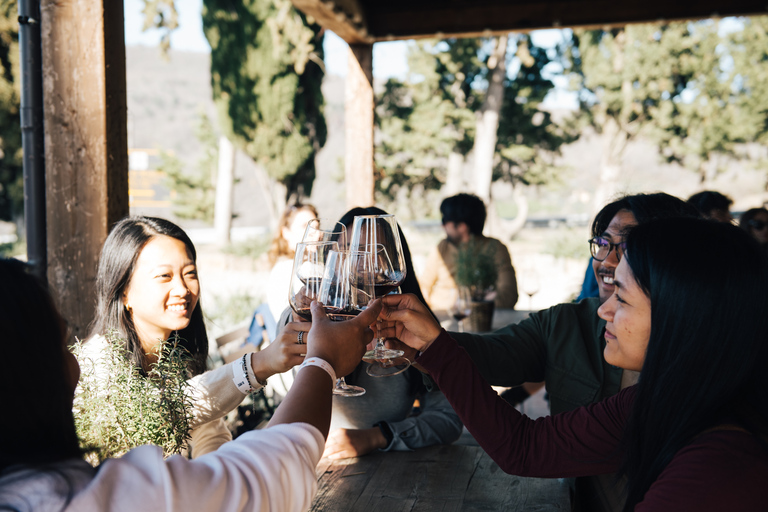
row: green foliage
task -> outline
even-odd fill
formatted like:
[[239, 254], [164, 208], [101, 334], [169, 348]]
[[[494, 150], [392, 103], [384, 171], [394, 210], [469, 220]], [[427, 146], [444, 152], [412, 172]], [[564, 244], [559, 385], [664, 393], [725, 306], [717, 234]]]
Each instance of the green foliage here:
[[0, 219], [11, 220], [23, 212], [23, 184], [22, 151], [20, 120], [20, 58], [18, 40], [18, 10], [16, 0], [0, 0]]
[[268, 251], [271, 240], [271, 235], [263, 235], [250, 238], [241, 242], [233, 242], [222, 250], [222, 252], [236, 256], [249, 258], [255, 260]]
[[178, 13], [175, 6], [174, 0], [144, 0], [144, 6], [143, 10], [144, 18], [143, 30], [145, 31], [151, 28], [159, 29], [162, 33], [160, 45], [163, 52], [167, 52], [170, 47], [170, 38], [171, 34], [178, 26]]
[[111, 457], [119, 457], [134, 447], [146, 444], [153, 444], [161, 447], [166, 457], [180, 452], [186, 445], [190, 429], [189, 425], [191, 402], [186, 390], [187, 366], [191, 356], [180, 344], [178, 337], [171, 338], [162, 344], [157, 363], [152, 366], [148, 376], [142, 376], [138, 368], [132, 365], [120, 347], [124, 345], [113, 332], [107, 334], [106, 348], [99, 356], [97, 361], [90, 360], [84, 355], [82, 342], [77, 342], [72, 349], [81, 366], [81, 375], [74, 405], [74, 410], [77, 432], [83, 447], [93, 451], [93, 464]]
[[211, 76], [214, 99], [220, 112], [223, 131], [254, 160], [265, 167], [272, 178], [286, 184], [289, 194], [300, 189], [309, 195], [315, 175], [314, 156], [325, 143], [327, 132], [322, 110], [323, 99], [320, 87], [323, 74], [322, 28], [310, 22], [286, 0], [248, 0], [233, 2], [226, 0], [204, 0], [203, 13], [204, 32], [211, 46]]
[[498, 271], [495, 260], [493, 246], [489, 244], [482, 244], [474, 238], [461, 245], [458, 250], [456, 261], [457, 270], [455, 279], [457, 285], [469, 288], [473, 300], [480, 301], [494, 288], [498, 278]]
[[224, 332], [230, 331], [233, 327], [247, 320], [264, 300], [264, 297], [258, 294], [252, 294], [248, 291], [241, 290], [224, 296], [217, 297], [212, 301], [215, 307], [206, 309], [206, 324], [209, 332], [218, 335]]
[[[707, 167], [714, 155], [738, 156], [737, 144], [765, 139], [768, 96], [763, 86], [768, 76], [768, 60], [766, 52], [768, 22], [765, 17], [742, 19], [743, 27], [728, 34], [721, 34], [718, 22], [710, 20], [681, 23], [634, 25], [608, 31], [575, 31], [570, 53], [574, 82], [581, 95], [582, 121], [603, 132], [611, 128], [616, 141], [629, 140], [642, 132], [658, 143], [663, 157], [667, 162], [677, 162], [699, 173], [703, 181], [712, 174]], [[617, 151], [614, 162], [620, 162], [621, 151]], [[619, 141], [614, 147], [624, 147]]]
[[[449, 157], [453, 152], [465, 157], [473, 147], [476, 127], [476, 115], [482, 106], [489, 75], [487, 61], [492, 39], [449, 39], [441, 41], [430, 40], [409, 44], [409, 77], [403, 81], [390, 79], [377, 99], [376, 121], [381, 133], [376, 149], [377, 190], [388, 199], [393, 199], [404, 189], [415, 191], [439, 189], [445, 182]], [[554, 84], [542, 77], [542, 70], [551, 61], [545, 50], [531, 46], [528, 36], [522, 35], [515, 40], [519, 56], [509, 56], [510, 64], [519, 64], [516, 72], [504, 83], [504, 99], [499, 124], [494, 178], [525, 183], [544, 183], [555, 178], [557, 171], [550, 163], [562, 144], [573, 139], [566, 130], [554, 123], [549, 113], [540, 110], [539, 105]]]
[[196, 169], [189, 170], [184, 168], [182, 161], [172, 153], [162, 152], [159, 169], [165, 176], [167, 186], [177, 194], [173, 199], [174, 208], [174, 214], [181, 218], [188, 219], [200, 219], [210, 224], [214, 221], [216, 181], [218, 160], [218, 141], [210, 120], [205, 114], [201, 114], [196, 131], [196, 137], [201, 144], [204, 154], [198, 161]]

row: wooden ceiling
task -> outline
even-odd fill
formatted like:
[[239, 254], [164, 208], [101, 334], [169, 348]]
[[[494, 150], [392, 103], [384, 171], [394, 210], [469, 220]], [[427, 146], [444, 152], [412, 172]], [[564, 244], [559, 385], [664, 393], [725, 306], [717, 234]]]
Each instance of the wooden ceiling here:
[[768, 14], [768, 1], [761, 0], [522, 0], [291, 0], [297, 8], [316, 19], [320, 25], [333, 31], [348, 43], [368, 44], [381, 41], [429, 37], [476, 37], [505, 32], [564, 27], [600, 27], [630, 23], [760, 14]]

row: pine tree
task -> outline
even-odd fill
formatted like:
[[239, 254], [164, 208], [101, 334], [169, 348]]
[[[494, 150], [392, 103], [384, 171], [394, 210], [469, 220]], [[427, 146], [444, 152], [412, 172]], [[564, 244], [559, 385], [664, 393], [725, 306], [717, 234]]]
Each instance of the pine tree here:
[[220, 0], [205, 0], [203, 10], [204, 32], [211, 46], [211, 76], [214, 99], [218, 107], [220, 124], [226, 136], [265, 169], [273, 183], [271, 210], [275, 215], [280, 212], [289, 198], [310, 194], [315, 174], [314, 156], [325, 143], [327, 132], [322, 110], [323, 104], [321, 85], [323, 73], [322, 29], [294, 8], [288, 0], [246, 0], [235, 2]]
[[22, 151], [20, 120], [20, 58], [18, 40], [18, 10], [16, 0], [0, 0], [0, 219], [11, 220], [23, 212], [23, 184]]

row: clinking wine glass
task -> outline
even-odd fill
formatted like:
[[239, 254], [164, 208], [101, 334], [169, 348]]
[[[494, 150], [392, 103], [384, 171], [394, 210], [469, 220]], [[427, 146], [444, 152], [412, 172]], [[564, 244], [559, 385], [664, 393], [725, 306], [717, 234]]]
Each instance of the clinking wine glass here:
[[310, 303], [314, 300], [318, 300], [321, 285], [327, 259], [330, 252], [339, 250], [338, 242], [303, 242], [296, 245], [296, 250], [289, 291], [289, 303], [293, 311], [305, 321], [311, 321]]
[[[355, 317], [366, 308], [374, 296], [373, 277], [371, 258], [369, 253], [353, 253], [331, 250], [328, 255], [318, 298], [323, 305], [327, 315], [333, 321], [343, 321]], [[337, 380], [333, 393], [337, 395], [349, 397], [366, 394], [363, 387], [348, 385], [343, 376]], [[358, 270], [352, 272], [353, 268]]]
[[343, 251], [347, 251], [347, 233], [346, 226], [342, 223], [322, 218], [317, 218], [309, 221], [306, 227], [302, 240], [304, 242], [313, 242], [311, 241], [323, 242], [336, 241], [339, 246], [339, 250]]
[[452, 307], [451, 312], [454, 318], [458, 323], [458, 332], [463, 333], [464, 331], [464, 321], [471, 313], [471, 294], [469, 288], [465, 287], [459, 287], [457, 298]]
[[[377, 364], [369, 364], [366, 370], [367, 374], [374, 377], [383, 377], [396, 375], [403, 372], [411, 365], [411, 361], [403, 355], [395, 358], [377, 361]], [[402, 292], [399, 286], [393, 290], [388, 294], [401, 294]]]
[[[354, 217], [350, 247], [351, 251], [371, 252], [373, 257], [375, 294], [377, 298], [385, 295], [401, 285], [406, 275], [406, 266], [401, 244], [399, 230], [394, 215], [367, 215]], [[387, 349], [384, 344], [385, 338], [378, 337], [376, 347], [366, 353], [363, 359], [367, 362], [378, 363], [403, 356], [403, 351]]]

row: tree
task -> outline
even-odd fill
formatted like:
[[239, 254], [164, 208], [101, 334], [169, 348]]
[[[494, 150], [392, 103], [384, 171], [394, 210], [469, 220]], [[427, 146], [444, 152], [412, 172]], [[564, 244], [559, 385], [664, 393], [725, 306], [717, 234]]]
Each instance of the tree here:
[[215, 200], [217, 177], [217, 168], [219, 155], [218, 140], [211, 122], [207, 115], [201, 113], [195, 135], [201, 146], [203, 154], [198, 161], [195, 169], [185, 169], [182, 161], [174, 155], [165, 151], [160, 154], [161, 162], [158, 170], [164, 174], [167, 186], [176, 193], [173, 202], [175, 215], [183, 219], [199, 219], [211, 225], [214, 219]]
[[292, 7], [288, 0], [246, 0], [235, 2], [220, 0], [204, 0], [203, 21], [205, 34], [211, 46], [211, 76], [214, 99], [220, 112], [219, 121], [225, 134], [268, 174], [272, 201], [270, 210], [275, 220], [290, 198], [310, 194], [315, 174], [314, 156], [325, 143], [327, 132], [322, 110], [323, 102], [321, 87], [323, 72], [322, 29]]
[[13, 0], [0, 0], [0, 219], [11, 220], [21, 215], [23, 211], [23, 183], [22, 150], [20, 122], [20, 58], [18, 42], [18, 15], [17, 2]]
[[546, 51], [532, 45], [527, 35], [509, 36], [509, 44], [515, 51], [508, 51], [507, 38], [475, 39], [456, 39], [412, 43], [409, 55], [409, 78], [403, 82], [390, 78], [378, 100], [377, 121], [381, 134], [376, 153], [377, 169], [382, 175], [377, 184], [380, 193], [389, 198], [418, 195], [425, 189], [438, 189], [444, 185], [448, 194], [467, 189], [460, 174], [465, 160], [474, 149], [477, 160], [477, 134], [489, 116], [498, 118], [487, 125], [484, 146], [491, 154], [485, 158], [487, 179], [483, 190], [477, 191], [481, 197], [490, 198], [491, 180], [506, 180], [513, 184], [541, 184], [556, 176], [551, 160], [562, 144], [573, 139], [566, 131], [554, 122], [550, 114], [538, 108], [553, 84], [542, 76], [543, 69], [551, 60]]
[[[712, 174], [707, 171], [714, 155], [734, 155], [737, 144], [759, 139], [760, 124], [765, 131], [765, 94], [754, 86], [766, 77], [764, 64], [749, 63], [760, 42], [765, 43], [764, 26], [754, 28], [751, 41], [758, 43], [750, 50], [736, 42], [744, 39], [745, 31], [723, 36], [719, 32], [717, 22], [708, 20], [699, 22], [635, 25], [608, 31], [575, 31], [570, 51], [573, 74], [580, 96], [581, 120], [603, 135], [604, 145], [598, 190], [593, 207], [600, 208], [614, 193], [627, 143], [642, 134], [658, 143], [663, 159], [680, 163], [698, 172], [704, 181]], [[758, 68], [760, 75], [752, 76]], [[745, 22], [745, 29], [753, 23]]]

